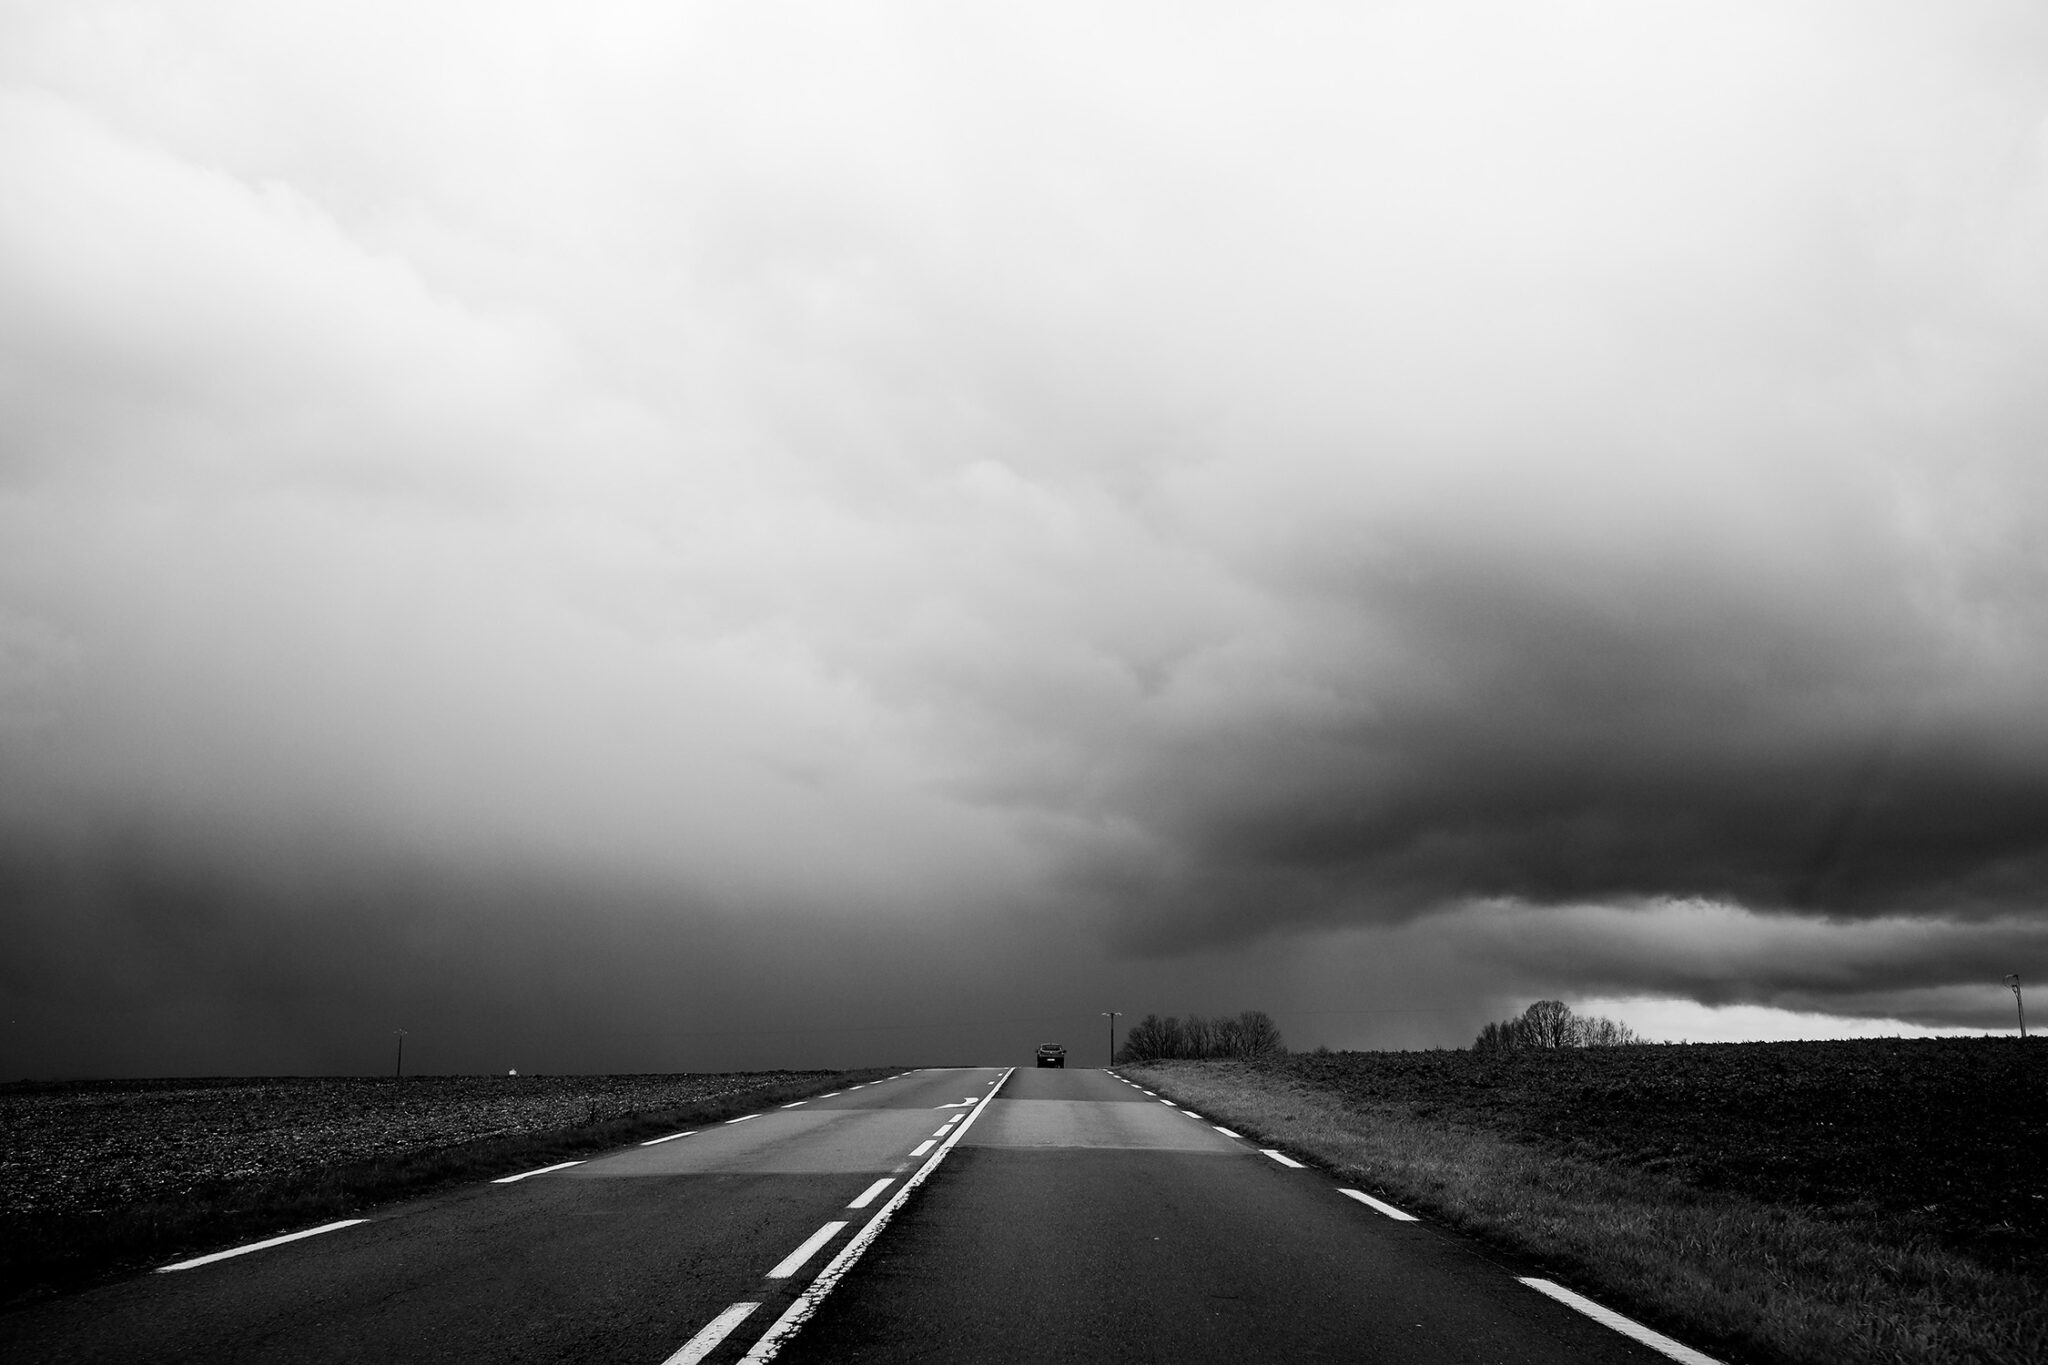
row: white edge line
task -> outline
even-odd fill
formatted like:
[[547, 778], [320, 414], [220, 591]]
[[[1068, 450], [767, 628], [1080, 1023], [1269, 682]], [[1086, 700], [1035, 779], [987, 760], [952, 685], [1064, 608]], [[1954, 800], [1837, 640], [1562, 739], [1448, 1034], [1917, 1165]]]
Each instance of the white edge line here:
[[684, 1132], [679, 1132], [643, 1142], [639, 1145], [650, 1146], [668, 1142], [676, 1139], [693, 1135], [696, 1129]]
[[1241, 1135], [1233, 1131], [1219, 1125], [1212, 1125], [1216, 1131], [1228, 1137], [1241, 1140]]
[[559, 1163], [496, 1179], [490, 1182], [501, 1184], [512, 1183], [536, 1176], [584, 1164], [582, 1159]]
[[1303, 1164], [1276, 1150], [1270, 1149], [1261, 1149], [1262, 1153], [1282, 1165], [1292, 1169], [1304, 1169]]
[[1368, 1206], [1388, 1217], [1400, 1221], [1420, 1221], [1417, 1217], [1355, 1189], [1340, 1188], [1338, 1193]]
[[1521, 1283], [1684, 1365], [1723, 1365], [1717, 1359], [1695, 1350], [1550, 1281], [1527, 1277], [1518, 1277]]
[[666, 1360], [661, 1365], [697, 1365], [707, 1356], [748, 1316], [761, 1305], [757, 1302], [739, 1302], [731, 1305], [716, 1317]]
[[859, 1209], [867, 1207], [880, 1193], [893, 1183], [893, 1177], [886, 1177], [878, 1180], [853, 1201], [845, 1207], [852, 1209]]
[[765, 1365], [803, 1325], [879, 1234], [912, 1193], [941, 1162], [998, 1093], [1015, 1068], [1010, 1068], [947, 1140], [930, 1157], [860, 1229], [758, 1341], [742, 1360], [740, 1365]]
[[365, 1219], [348, 1219], [206, 1255], [158, 1267], [157, 1273], [184, 1270], [356, 1225], [369, 1221]]
[[795, 1274], [821, 1248], [848, 1225], [848, 1221], [840, 1220], [826, 1223], [809, 1238], [767, 1273], [767, 1279], [785, 1279]]

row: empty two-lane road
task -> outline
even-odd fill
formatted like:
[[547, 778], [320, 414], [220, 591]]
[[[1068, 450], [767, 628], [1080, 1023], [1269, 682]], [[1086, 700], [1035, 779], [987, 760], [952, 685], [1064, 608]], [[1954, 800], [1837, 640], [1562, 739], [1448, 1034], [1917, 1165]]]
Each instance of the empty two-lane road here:
[[1102, 1071], [1019, 1070], [892, 1226], [778, 1358], [781, 1365], [833, 1362], [1349, 1361], [1577, 1365], [1668, 1360], [1543, 1297], [1464, 1243], [1416, 1222], [1399, 1222], [1343, 1195], [1328, 1176], [1276, 1162], [1255, 1147]]
[[[1355, 1361], [1613, 1365], [1661, 1358], [1526, 1287], [1465, 1243], [1348, 1198], [1328, 1176], [1292, 1165], [1103, 1071], [958, 1069], [918, 1072], [504, 1183], [486, 1183], [374, 1213], [367, 1222], [182, 1270], [163, 1272], [0, 1317], [0, 1358], [10, 1362], [555, 1361], [728, 1365], [778, 1352], [780, 1361]], [[878, 1237], [870, 1225], [921, 1178]]]
[[0, 1317], [0, 1358], [10, 1362], [191, 1362], [597, 1361], [660, 1365], [734, 1304], [759, 1303], [733, 1330], [732, 1343], [752, 1340], [898, 1183], [922, 1164], [936, 1133], [990, 1093], [1001, 1069], [918, 1072], [505, 1184], [483, 1182], [442, 1196], [376, 1211], [366, 1223], [194, 1268], [150, 1275]]

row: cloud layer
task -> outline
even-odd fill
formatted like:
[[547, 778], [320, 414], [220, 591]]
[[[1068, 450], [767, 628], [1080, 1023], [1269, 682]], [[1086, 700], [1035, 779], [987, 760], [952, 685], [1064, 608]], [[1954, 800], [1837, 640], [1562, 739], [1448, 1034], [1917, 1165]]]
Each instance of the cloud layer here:
[[[1417, 965], [1457, 943], [1499, 965], [1443, 1025], [1446, 1042], [1517, 990], [1630, 992], [1975, 1024], [1974, 1007], [1928, 996], [2035, 962], [2048, 852], [2047, 674], [2048, 81], [2038, 16], [2023, 6], [1313, 7], [1249, 22], [1200, 7], [687, 11], [623, 4], [572, 17], [549, 8], [88, 4], [0, 9], [0, 861], [23, 942], [11, 1003], [83, 994], [122, 1010], [277, 993], [363, 998], [373, 968], [331, 948], [373, 927], [453, 943], [491, 923], [584, 925], [598, 982], [639, 925], [665, 942], [720, 941], [749, 974], [812, 981], [832, 950], [916, 941], [920, 981], [1042, 932], [1085, 957], [1076, 979], [1201, 994], [1235, 953], [1392, 953]], [[484, 955], [478, 1001], [515, 996], [525, 973]], [[1307, 1010], [1313, 966], [1262, 981]], [[1287, 1003], [1162, 999], [1162, 1010]]]

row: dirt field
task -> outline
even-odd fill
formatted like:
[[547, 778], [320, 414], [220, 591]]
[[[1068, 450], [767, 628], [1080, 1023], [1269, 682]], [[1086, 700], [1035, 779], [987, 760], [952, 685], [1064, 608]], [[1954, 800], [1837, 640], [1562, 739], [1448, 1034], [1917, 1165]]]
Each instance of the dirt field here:
[[1275, 1064], [1275, 1069], [1349, 1100], [1413, 1105], [1418, 1114], [1499, 1130], [1524, 1141], [1623, 1159], [1705, 1190], [1737, 1189], [1759, 1199], [1860, 1216], [1875, 1213], [1956, 1249], [2003, 1263], [2034, 1262], [2048, 1272], [2048, 1046], [1998, 1037], [1529, 1050], [1490, 1055], [1458, 1051], [1300, 1055]]
[[456, 1145], [480, 1139], [559, 1130], [634, 1113], [714, 1100], [772, 1083], [804, 1080], [817, 1072], [726, 1075], [241, 1079], [0, 1085], [0, 1208], [14, 1214], [73, 1214], [168, 1198], [218, 1183], [286, 1179], [299, 1171]]

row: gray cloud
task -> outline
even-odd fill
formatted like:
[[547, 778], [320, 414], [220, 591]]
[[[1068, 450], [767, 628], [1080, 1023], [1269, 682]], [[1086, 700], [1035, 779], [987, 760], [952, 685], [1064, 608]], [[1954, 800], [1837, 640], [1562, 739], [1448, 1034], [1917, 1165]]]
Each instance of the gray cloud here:
[[[1937, 994], [2007, 958], [2033, 961], [2048, 809], [2046, 506], [2048, 97], [2031, 13], [1825, 6], [1297, 11], [1263, 29], [1197, 11], [715, 15], [625, 4], [592, 21], [535, 7], [305, 9], [220, 3], [164, 15], [89, 4], [0, 16], [0, 813], [13, 926], [79, 995], [277, 1011], [375, 976], [334, 942], [407, 931], [541, 945], [565, 917], [494, 888], [527, 887], [679, 945], [706, 934], [754, 973], [803, 982], [858, 944], [919, 943], [920, 981], [1019, 937], [1076, 945], [1103, 990], [1125, 976], [1236, 1008], [1213, 964], [1259, 952], [1268, 989], [1312, 1003], [1294, 968], [1363, 933], [1423, 964], [1473, 905], [1515, 906], [1470, 1010], [1552, 973], [1597, 989], [1961, 1019]], [[1731, 906], [1723, 971], [1674, 976], [1630, 936], [1676, 897]], [[1848, 978], [1815, 982], [1740, 948], [1802, 923], [1845, 935]], [[1947, 927], [1926, 961], [1898, 949], [1901, 923]], [[597, 965], [569, 995], [628, 1014]], [[493, 964], [470, 1012], [522, 988]]]

